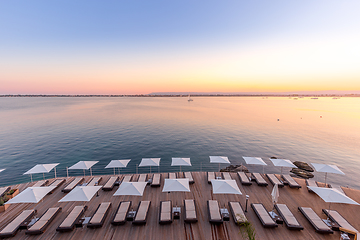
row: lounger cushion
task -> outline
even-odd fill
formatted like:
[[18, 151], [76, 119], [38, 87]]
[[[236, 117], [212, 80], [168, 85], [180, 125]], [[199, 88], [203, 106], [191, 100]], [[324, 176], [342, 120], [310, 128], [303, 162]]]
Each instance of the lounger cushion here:
[[192, 173], [190, 172], [184, 172], [185, 179], [186, 178], [190, 179], [189, 180], [190, 185], [191, 184], [194, 183], [193, 176], [192, 178]]
[[174, 173], [169, 173], [169, 179], [176, 179], [176, 174]]
[[289, 174], [285, 174], [287, 175], [282, 175], [283, 179], [288, 183], [290, 188], [301, 188], [301, 184], [300, 186]]
[[235, 222], [239, 223], [247, 221], [247, 219], [239, 202], [229, 202], [229, 206], [233, 216]]
[[115, 183], [118, 179], [118, 177], [116, 176], [112, 176], [114, 177], [110, 177], [109, 179], [103, 187], [102, 189], [106, 191], [111, 190], [112, 190], [115, 184]]
[[130, 182], [132, 178], [132, 175], [126, 175], [122, 181], [123, 182]]
[[100, 183], [100, 182], [102, 179], [102, 177], [96, 177], [92, 178], [92, 180], [86, 185], [89, 186], [95, 186], [96, 183]]
[[43, 232], [47, 226], [55, 217], [61, 209], [60, 207], [56, 207], [54, 208], [50, 208], [41, 216], [39, 220], [26, 231], [26, 234], [39, 234]]
[[129, 201], [125, 201], [127, 202], [121, 202], [116, 213], [112, 222], [114, 224], [121, 223], [125, 223], [127, 214], [131, 205], [131, 202]]
[[101, 203], [97, 210], [89, 222], [89, 224], [101, 224], [107, 212], [111, 205], [111, 202], [104, 202], [102, 203]]
[[252, 185], [252, 184], [247, 175], [245, 174], [247, 173], [242, 172], [238, 172], [238, 175], [240, 179], [240, 182], [244, 185]]
[[141, 201], [137, 210], [135, 218], [133, 222], [135, 224], [140, 223], [138, 224], [147, 222], [146, 221], [148, 210], [150, 206], [150, 201]]
[[138, 177], [138, 182], [146, 182], [147, 174], [140, 174], [139, 179]]
[[266, 174], [266, 175], [270, 181], [273, 185], [277, 184], [279, 188], [280, 187], [284, 187], [284, 184], [274, 175], [276, 174]]
[[188, 200], [184, 200], [185, 212], [185, 222], [193, 222], [197, 221], [196, 209], [195, 205], [195, 201], [192, 199], [186, 199]]
[[153, 177], [152, 181], [151, 186], [160, 186], [160, 181], [161, 175], [159, 174], [154, 174]]
[[208, 183], [211, 183], [211, 180], [214, 179], [215, 179], [215, 173], [213, 172], [207, 172], [207, 175]]
[[353, 227], [340, 213], [335, 210], [330, 210], [330, 211], [327, 209], [323, 209], [323, 211], [332, 221], [336, 222], [339, 226], [349, 230], [351, 231], [358, 232], [358, 230]]
[[334, 233], [313, 210], [312, 208], [308, 207], [299, 207], [300, 212], [306, 217], [309, 222], [310, 222], [317, 232], [322, 233]]
[[258, 217], [261, 221], [264, 227], [275, 227], [279, 226], [277, 224], [271, 217], [263, 205], [264, 204], [258, 203], [253, 203], [255, 204], [251, 204], [252, 207], [256, 213]]
[[162, 223], [168, 223], [172, 222], [172, 206], [171, 201], [162, 201], [161, 204], [160, 211], [159, 222]]
[[264, 178], [262, 177], [260, 173], [253, 173], [253, 177], [254, 177], [256, 181], [259, 186], [267, 186], [268, 184]]
[[77, 222], [84, 212], [86, 208], [85, 206], [75, 206], [73, 209], [60, 225], [56, 230], [59, 231], [71, 231], [75, 226], [76, 220]]
[[222, 222], [222, 217], [220, 213], [218, 202], [215, 200], [208, 200], [208, 207], [210, 222], [214, 223], [218, 222]]
[[223, 172], [222, 174], [224, 179], [227, 180], [232, 180], [230, 173], [227, 172]]
[[29, 220], [34, 214], [35, 212], [35, 210], [24, 210], [24, 211], [8, 224], [0, 233], [0, 237], [7, 237], [14, 236], [22, 223], [25, 221]]
[[289, 209], [285, 204], [276, 204], [275, 207], [280, 215], [283, 219], [289, 229], [295, 229], [302, 230], [303, 228], [292, 213]]

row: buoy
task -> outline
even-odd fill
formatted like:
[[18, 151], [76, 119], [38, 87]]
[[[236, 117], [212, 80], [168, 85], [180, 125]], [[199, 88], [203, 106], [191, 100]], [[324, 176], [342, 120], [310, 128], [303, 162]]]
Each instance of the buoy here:
[[279, 119], [276, 120], [279, 121]]

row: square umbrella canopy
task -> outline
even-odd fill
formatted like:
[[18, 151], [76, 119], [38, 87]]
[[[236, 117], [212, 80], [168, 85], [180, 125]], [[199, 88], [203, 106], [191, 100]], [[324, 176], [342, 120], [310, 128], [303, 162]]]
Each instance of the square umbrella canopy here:
[[213, 194], [233, 194], [242, 195], [242, 194], [235, 180], [220, 180], [212, 179], [211, 181]]
[[271, 163], [272, 162], [274, 166], [278, 166], [281, 167], [281, 175], [282, 173], [282, 168], [285, 167], [297, 168], [290, 160], [284, 159], [274, 159], [270, 158]]
[[139, 167], [144, 167], [149, 166], [150, 168], [150, 174], [151, 172], [151, 166], [159, 166], [161, 158], [142, 158], [142, 160], [140, 164], [139, 163]]
[[0, 169], [0, 172], [4, 171], [6, 169]]
[[90, 201], [93, 197], [102, 187], [103, 186], [76, 186], [73, 190], [60, 200], [57, 202], [64, 202], [83, 201]]
[[331, 165], [323, 164], [311, 163], [317, 172], [325, 172], [325, 185], [326, 187], [326, 183], [327, 173], [333, 173], [337, 174], [346, 175], [335, 165]]
[[219, 172], [220, 170], [220, 163], [225, 163], [230, 164], [230, 160], [229, 162], [228, 157], [222, 156], [209, 156], [210, 160], [210, 163], [218, 163], [219, 165]]
[[162, 192], [190, 192], [189, 181], [189, 179], [187, 178], [182, 178], [180, 179], [165, 179], [164, 187], [163, 188]]
[[127, 165], [131, 160], [132, 159], [125, 159], [123, 160], [113, 160], [104, 168], [114, 168], [114, 176], [115, 174], [115, 168], [119, 168], [119, 175], [120, 173], [120, 168], [125, 168]]
[[91, 167], [97, 163], [99, 162], [97, 161], [79, 161], [79, 162], [68, 168], [69, 169], [83, 169], [84, 171], [84, 177], [85, 175], [85, 170], [86, 170], [90, 169], [90, 173], [91, 177], [92, 175]]
[[54, 167], [55, 169], [55, 179], [56, 177], [56, 166], [60, 164], [61, 163], [56, 163], [52, 164], [38, 164], [36, 165], [32, 168], [23, 174], [23, 175], [30, 174], [31, 178], [31, 183], [32, 181], [32, 174], [43, 173], [43, 174], [46, 173], [50, 172]]
[[332, 188], [325, 188], [308, 186], [308, 188], [318, 195], [318, 196], [324, 200], [324, 201], [329, 203], [329, 210], [330, 212], [331, 204], [332, 203], [343, 203], [347, 204], [360, 205], [360, 204], [345, 195], [336, 189]]
[[172, 161], [171, 166], [180, 166], [180, 173], [181, 171], [181, 166], [192, 166], [190, 160], [190, 158], [172, 158]]
[[44, 196], [45, 196], [56, 187], [54, 186], [48, 187], [29, 187], [27, 188], [16, 196], [8, 201], [7, 204], [22, 203], [37, 203], [41, 200], [42, 200]]
[[112, 195], [114, 196], [129, 195], [136, 196], [142, 196], [145, 188], [147, 184], [147, 182], [122, 182], [120, 186], [117, 191]]
[[245, 159], [246, 164], [253, 165], [262, 165], [263, 167], [263, 174], [264, 172], [264, 166], [267, 165], [261, 158], [257, 157], [245, 157], [243, 156], [244, 161]]

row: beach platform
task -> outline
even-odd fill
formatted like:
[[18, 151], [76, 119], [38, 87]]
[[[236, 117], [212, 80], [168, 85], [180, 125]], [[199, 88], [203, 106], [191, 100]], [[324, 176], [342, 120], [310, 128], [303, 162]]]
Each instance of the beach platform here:
[[[335, 230], [333, 234], [321, 234], [316, 232], [314, 228], [298, 209], [298, 207], [310, 207], [323, 219], [327, 218], [321, 210], [330, 206], [315, 194], [309, 193], [304, 179], [295, 178], [302, 188], [296, 189], [286, 186], [280, 189], [279, 204], [286, 204], [300, 224], [305, 228], [301, 231], [293, 231], [286, 228], [285, 224], [280, 224], [276, 229], [264, 228], [250, 205], [252, 203], [262, 203], [268, 212], [274, 208], [271, 199], [272, 184], [264, 177], [269, 185], [265, 187], [261, 187], [256, 184], [248, 186], [242, 185], [236, 173], [230, 173], [231, 177], [236, 181], [243, 195], [232, 195], [212, 194], [211, 185], [207, 183], [207, 172], [191, 172], [195, 183], [190, 185], [191, 192], [179, 192], [163, 193], [164, 179], [168, 177], [168, 173], [161, 173], [160, 188], [145, 187], [144, 196], [112, 196], [119, 187], [115, 186], [111, 191], [99, 191], [99, 196], [95, 195], [91, 201], [85, 204], [88, 208], [84, 214], [85, 217], [91, 217], [95, 212], [99, 204], [103, 202], [111, 202], [111, 208], [101, 228], [91, 229], [81, 224], [72, 231], [68, 232], [61, 232], [55, 231], [75, 206], [85, 205], [84, 202], [75, 202], [59, 203], [58, 201], [68, 193], [61, 192], [61, 188], [56, 189], [53, 194], [45, 196], [38, 204], [13, 204], [4, 212], [0, 213], [0, 231], [24, 210], [37, 209], [36, 217], [40, 217], [48, 208], [61, 207], [62, 209], [42, 234], [37, 236], [25, 235], [26, 229], [20, 229], [15, 236], [9, 239], [68, 239], [72, 240], [85, 239], [114, 239], [125, 240], [130, 239], [159, 240], [178, 239], [182, 240], [189, 239], [220, 240], [242, 239], [240, 228], [231, 217], [229, 221], [225, 221], [219, 225], [210, 224], [207, 204], [207, 200], [217, 200], [221, 209], [226, 207], [230, 213], [228, 202], [240, 202], [245, 212], [246, 206], [245, 195], [250, 195], [245, 216], [254, 227], [256, 232], [256, 239], [274, 239], [278, 240], [305, 239], [336, 240], [340, 239], [340, 232]], [[135, 210], [140, 201], [151, 201], [146, 223], [145, 225], [135, 225], [128, 221], [122, 226], [114, 226], [111, 222], [121, 201], [132, 201], [131, 210]], [[171, 224], [163, 225], [159, 224], [160, 201], [172, 200], [172, 205], [181, 207], [180, 219], [174, 218]], [[360, 210], [360, 206], [333, 203], [330, 208], [337, 211], [355, 228], [360, 230], [360, 222], [357, 214]], [[196, 203], [196, 212], [198, 221], [194, 223], [184, 223], [184, 199], [194, 199]], [[360, 191], [348, 188], [342, 188], [346, 195], [360, 203]], [[17, 188], [21, 191], [35, 183], [24, 183], [9, 187]], [[107, 182], [112, 175], [102, 175], [103, 183]], [[74, 177], [68, 177], [64, 185], [68, 184]], [[86, 175], [85, 181], [89, 181], [91, 177]], [[215, 172], [215, 176], [221, 176], [220, 172]]]

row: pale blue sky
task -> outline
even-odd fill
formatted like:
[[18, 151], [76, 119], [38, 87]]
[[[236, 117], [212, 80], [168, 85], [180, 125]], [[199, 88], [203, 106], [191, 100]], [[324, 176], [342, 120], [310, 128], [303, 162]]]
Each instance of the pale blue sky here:
[[[303, 48], [311, 53], [315, 49], [329, 43], [328, 52], [332, 49], [338, 54], [334, 58], [351, 58], [348, 66], [358, 65], [359, 49], [356, 43], [360, 38], [360, 0], [336, 1], [306, 1], [190, 1], [186, 0], [178, 1], [96, 1], [92, 0], [82, 1], [56, 1], [34, 0], [10, 1], [0, 0], [0, 72], [4, 73], [0, 80], [6, 82], [7, 91], [3, 89], [0, 93], [14, 93], [17, 88], [11, 82], [18, 84], [24, 81], [35, 86], [46, 81], [58, 83], [59, 79], [51, 75], [50, 71], [64, 73], [67, 79], [85, 81], [88, 77], [84, 69], [98, 67], [109, 73], [115, 66], [127, 68], [127, 64], [139, 70], [146, 68], [157, 62], [159, 70], [163, 63], [173, 62], [169, 68], [175, 68], [179, 71], [189, 73], [185, 78], [170, 80], [176, 82], [182, 79], [206, 77], [203, 73], [195, 73], [187, 67], [176, 67], [186, 65], [187, 61], [205, 62], [210, 58], [228, 58], [237, 59], [243, 52], [247, 57], [247, 49], [252, 52], [260, 48], [262, 52], [258, 60], [273, 58], [265, 52], [279, 48], [279, 52], [291, 52]], [[121, 75], [138, 79], [143, 78], [145, 82], [155, 80], [145, 78], [149, 74], [135, 77], [128, 73], [118, 73], [106, 77], [112, 83], [122, 84]], [[134, 87], [128, 90], [119, 90], [119, 93], [135, 93]], [[170, 86], [160, 90], [177, 91]], [[20, 93], [26, 93], [26, 89], [18, 88]], [[155, 78], [169, 78], [158, 74]], [[321, 58], [323, 51], [319, 56], [314, 53], [315, 58]], [[333, 62], [330, 69], [340, 62]], [[356, 71], [348, 68], [340, 71]], [[236, 79], [245, 79], [235, 74]], [[155, 86], [148, 91], [157, 91]], [[36, 93], [35, 88], [27, 92]], [[20, 72], [13, 75], [15, 68]], [[94, 85], [101, 77], [97, 80], [92, 79]], [[47, 74], [43, 76], [44, 67]], [[48, 93], [55, 92], [50, 89]]]

